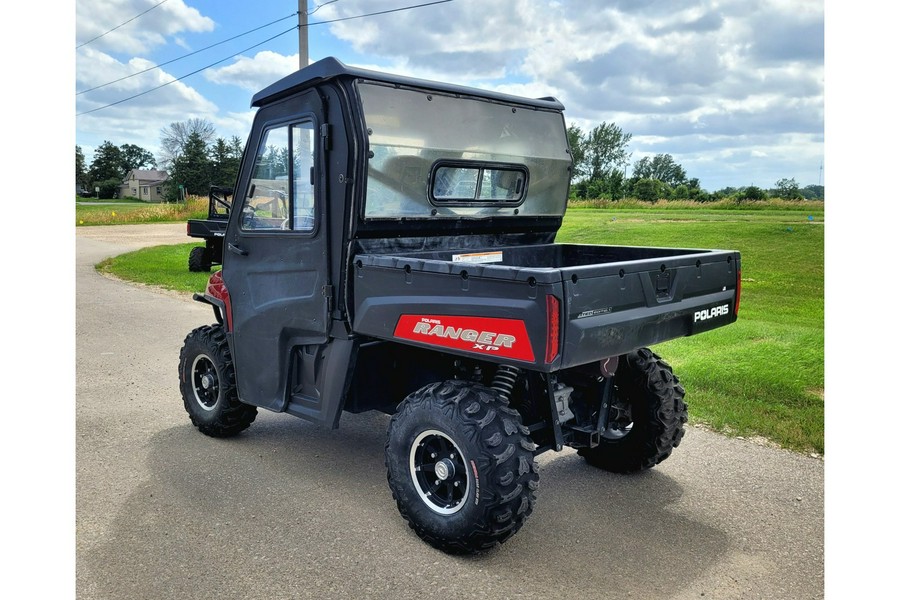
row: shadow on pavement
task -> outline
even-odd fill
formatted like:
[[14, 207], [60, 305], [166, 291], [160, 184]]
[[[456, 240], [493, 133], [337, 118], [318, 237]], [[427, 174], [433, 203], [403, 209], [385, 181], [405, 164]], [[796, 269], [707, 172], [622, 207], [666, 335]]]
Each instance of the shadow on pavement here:
[[400, 518], [386, 482], [383, 453], [388, 417], [380, 414], [344, 415], [340, 430], [328, 431], [287, 416], [261, 412], [254, 426], [234, 439], [218, 440], [202, 435], [188, 423], [156, 433], [147, 448], [150, 477], [126, 500], [98, 552], [78, 557], [79, 596], [111, 598], [395, 598], [667, 598], [721, 560], [730, 545], [725, 533], [684, 517], [674, 506], [682, 495], [681, 486], [660, 468], [634, 476], [616, 476], [591, 468], [571, 451], [541, 455], [541, 485], [534, 514], [513, 538], [487, 555], [451, 558], [422, 543]]

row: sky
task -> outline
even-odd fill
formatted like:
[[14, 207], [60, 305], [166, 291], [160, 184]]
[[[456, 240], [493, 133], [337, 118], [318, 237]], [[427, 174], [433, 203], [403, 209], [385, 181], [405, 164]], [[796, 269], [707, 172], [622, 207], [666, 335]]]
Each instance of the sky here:
[[[333, 56], [350, 65], [533, 97], [555, 96], [566, 106], [566, 121], [587, 130], [609, 121], [631, 134], [629, 171], [641, 157], [667, 153], [708, 191], [752, 185], [771, 189], [781, 178], [793, 178], [800, 186], [824, 184], [825, 46], [823, 0], [457, 0], [379, 15], [349, 18], [426, 3], [430, 0], [308, 0], [310, 61]], [[161, 0], [75, 0], [75, 138], [90, 164], [95, 149], [106, 140], [116, 145], [135, 144], [158, 154], [161, 128], [189, 118], [209, 119], [220, 137], [246, 139], [252, 122], [251, 97], [255, 92], [299, 68], [299, 44], [295, 1]]]

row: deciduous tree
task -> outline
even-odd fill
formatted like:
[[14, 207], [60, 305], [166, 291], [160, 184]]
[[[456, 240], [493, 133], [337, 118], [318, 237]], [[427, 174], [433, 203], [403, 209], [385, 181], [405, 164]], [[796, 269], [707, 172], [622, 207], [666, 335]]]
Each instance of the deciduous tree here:
[[801, 195], [806, 199], [811, 200], [824, 200], [824, 186], [820, 185], [808, 185], [800, 190]]
[[652, 157], [644, 157], [635, 163], [634, 168], [634, 177], [640, 179], [654, 179], [662, 182], [674, 187], [688, 183], [685, 171], [681, 165], [676, 162], [670, 154], [657, 154]]
[[108, 141], [104, 141], [96, 150], [89, 171], [88, 175], [92, 183], [114, 179], [118, 180], [121, 183], [124, 178], [125, 172], [123, 168], [123, 155], [120, 148]]
[[763, 200], [767, 198], [766, 192], [757, 186], [748, 186], [740, 191], [738, 195], [738, 200], [743, 200], [756, 201]]
[[665, 183], [657, 179], [649, 178], [641, 178], [636, 181], [633, 186], [633, 195], [639, 200], [654, 203], [660, 199], [665, 198], [671, 193], [671, 188]]
[[567, 127], [567, 135], [570, 152], [573, 162], [571, 175], [573, 181], [580, 181], [587, 173], [587, 166], [585, 162], [585, 136], [583, 130], [576, 125], [571, 125]]
[[144, 169], [151, 168], [155, 169], [157, 165], [156, 161], [152, 153], [142, 147], [132, 144], [123, 144], [120, 148], [122, 155], [122, 167], [125, 173], [133, 169]]
[[605, 122], [585, 133], [579, 126], [572, 125], [567, 128], [567, 135], [573, 163], [572, 176], [575, 194], [580, 197], [608, 197], [614, 200], [623, 197], [625, 190], [624, 169], [630, 157], [627, 147], [632, 136], [623, 132], [617, 124]]
[[163, 128], [160, 132], [161, 151], [160, 164], [165, 168], [169, 169], [176, 159], [184, 153], [191, 135], [196, 134], [205, 146], [210, 144], [216, 136], [215, 127], [209, 120], [201, 118], [191, 118], [186, 121], [180, 122], [174, 122]]
[[782, 178], [776, 182], [775, 192], [779, 198], [787, 200], [801, 199], [802, 197], [799, 186], [794, 178]]
[[590, 180], [604, 180], [608, 178], [614, 168], [625, 168], [631, 155], [627, 149], [632, 137], [630, 133], [624, 133], [622, 129], [614, 123], [603, 123], [591, 130], [586, 137], [584, 145], [584, 152], [587, 174]]

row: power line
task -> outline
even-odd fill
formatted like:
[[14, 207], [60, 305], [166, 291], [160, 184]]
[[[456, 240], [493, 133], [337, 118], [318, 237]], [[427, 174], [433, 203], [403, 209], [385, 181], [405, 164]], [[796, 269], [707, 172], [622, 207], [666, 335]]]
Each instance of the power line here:
[[76, 45], [76, 49], [91, 43], [131, 22], [144, 15], [151, 11], [162, 4], [169, 0], [162, 0], [156, 4], [143, 12], [113, 28], [77, 46]]
[[252, 46], [206, 66], [187, 74], [155, 87], [142, 92], [120, 100], [103, 106], [76, 114], [76, 117], [79, 116], [92, 113], [109, 107], [114, 106], [139, 97], [186, 78], [231, 59], [241, 54], [293, 31], [297, 29], [297, 25], [293, 27]]
[[410, 6], [359, 15], [334, 19], [326, 21], [319, 21], [309, 24], [308, 26], [320, 25], [355, 19], [392, 13], [418, 8], [451, 2], [455, 0], [438, 0], [436, 1]]
[[[297, 25], [261, 42], [192, 72], [145, 91], [106, 105], [76, 114], [75, 117], [99, 111], [137, 98], [201, 72], [284, 35], [298, 29], [300, 25]], [[305, 25], [308, 27], [367, 17], [393, 13], [451, 2], [454, 0], [437, 0], [432, 2], [376, 12], [324, 21], [319, 21]]]
[[330, 4], [332, 4], [338, 1], [339, 0], [330, 0], [328, 1], [318, 5], [311, 11], [307, 14], [310, 15], [315, 14], [318, 10]]
[[[213, 44], [151, 67], [90, 88], [76, 92], [76, 96], [90, 92], [160, 68], [218, 46], [229, 42], [285, 20], [296, 17], [299, 13], [295, 12], [287, 16]], [[373, 16], [401, 10], [406, 10], [453, 0], [443, 0], [440, 2], [436, 2], [376, 13], [326, 21], [310, 23], [306, 26], [329, 23], [337, 21]], [[323, 7], [334, 3], [339, 0], [330, 0], [317, 6], [307, 14], [312, 15]]]
[[247, 35], [285, 20], [296, 17], [297, 13], [297, 12], [250, 30], [227, 39], [159, 64], [106, 83], [84, 90], [77, 92], [76, 96], [99, 89], [135, 76], [143, 74], [197, 54], [204, 51], [226, 43]]

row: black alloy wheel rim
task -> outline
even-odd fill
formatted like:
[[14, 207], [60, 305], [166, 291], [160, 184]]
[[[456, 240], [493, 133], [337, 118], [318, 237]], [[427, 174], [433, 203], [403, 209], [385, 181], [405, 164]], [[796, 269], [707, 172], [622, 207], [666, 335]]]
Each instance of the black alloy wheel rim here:
[[218, 402], [220, 389], [218, 373], [213, 362], [205, 355], [198, 355], [194, 360], [191, 371], [192, 385], [194, 396], [199, 406], [204, 410], [209, 411], [213, 410]]
[[426, 430], [418, 435], [411, 446], [409, 462], [410, 473], [416, 490], [420, 498], [430, 510], [442, 515], [451, 515], [462, 509], [468, 496], [469, 488], [469, 480], [465, 457], [452, 439], [443, 432], [436, 430]]

